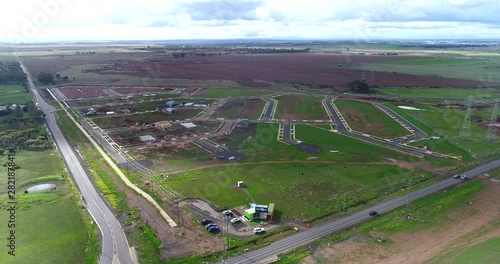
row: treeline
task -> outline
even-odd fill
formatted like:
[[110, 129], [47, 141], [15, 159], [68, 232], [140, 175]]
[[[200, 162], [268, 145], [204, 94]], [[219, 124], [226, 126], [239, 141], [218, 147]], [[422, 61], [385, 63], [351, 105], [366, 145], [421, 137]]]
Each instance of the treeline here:
[[4, 153], [4, 150], [16, 151], [16, 149], [35, 150], [43, 150], [51, 148], [51, 144], [47, 137], [45, 128], [43, 126], [44, 121], [42, 112], [36, 108], [32, 101], [26, 103], [26, 107], [17, 107], [13, 108], [9, 107], [0, 111], [0, 154]]
[[478, 44], [409, 44], [405, 45], [399, 45], [400, 48], [413, 48], [432, 49], [446, 49], [465, 48], [471, 48], [484, 47], [488, 47], [488, 45]]
[[26, 81], [28, 79], [27, 78], [24, 72], [20, 66], [19, 62], [15, 61], [8, 61], [4, 62], [0, 61], [0, 84], [22, 83]]

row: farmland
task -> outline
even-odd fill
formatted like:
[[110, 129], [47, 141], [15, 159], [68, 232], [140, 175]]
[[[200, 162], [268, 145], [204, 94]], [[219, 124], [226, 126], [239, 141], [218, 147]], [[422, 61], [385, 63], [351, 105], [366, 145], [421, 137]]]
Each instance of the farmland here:
[[201, 93], [196, 93], [197, 97], [201, 96], [206, 97], [228, 97], [249, 96], [258, 96], [265, 95], [270, 93], [271, 92], [267, 90], [249, 89], [242, 89], [244, 88], [236, 89], [237, 88], [230, 89], [224, 88], [226, 89], [218, 88], [220, 89], [214, 88], [210, 88]]
[[402, 99], [431, 99], [454, 100], [459, 100], [463, 101], [470, 96], [477, 98], [494, 98], [500, 96], [500, 92], [493, 88], [473, 89], [462, 89], [440, 88], [436, 89], [428, 88], [378, 88], [377, 91], [382, 93], [396, 96]]
[[14, 84], [10, 85], [0, 85], [0, 105], [11, 104], [27, 104], [25, 103], [31, 100], [31, 94], [27, 92], [25, 87], [22, 86], [24, 85], [18, 84]]
[[411, 134], [410, 132], [403, 127], [389, 116], [373, 106], [367, 103], [351, 101], [335, 101], [335, 104], [341, 112], [349, 125], [353, 130], [384, 138], [392, 138]]
[[[387, 72], [392, 72], [423, 76], [462, 79], [483, 82], [500, 82], [500, 75], [496, 69], [500, 66], [500, 57], [496, 56], [438, 56], [440, 57], [423, 58], [377, 62], [373, 63], [363, 63], [349, 65], [355, 69], [360, 69], [368, 71]], [[481, 88], [480, 84], [471, 87]], [[450, 87], [448, 86], [440, 86], [443, 87]]]
[[321, 102], [323, 99], [322, 97], [318, 97], [298, 95], [283, 95], [285, 96], [275, 97], [278, 101], [277, 118], [284, 119], [296, 119], [317, 120], [328, 119], [328, 116], [325, 111]]

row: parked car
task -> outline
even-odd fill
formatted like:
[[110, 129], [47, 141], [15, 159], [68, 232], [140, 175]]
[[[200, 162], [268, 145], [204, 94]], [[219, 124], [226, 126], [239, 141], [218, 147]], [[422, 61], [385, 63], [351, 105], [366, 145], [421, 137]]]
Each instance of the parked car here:
[[211, 224], [207, 224], [205, 227], [207, 230], [211, 227], [215, 227], [213, 226], [217, 227], [217, 225], [213, 223], [209, 223]]
[[242, 221], [238, 218], [232, 218], [231, 221], [232, 224], [238, 223]]
[[212, 220], [208, 219], [204, 219], [200, 221], [200, 224], [204, 226], [209, 225], [207, 224], [213, 223]]
[[452, 178], [459, 179], [460, 179], [460, 176], [462, 175], [456, 174], [452, 176], [454, 177]]
[[255, 227], [254, 229], [253, 227], [253, 232], [257, 234], [260, 233], [264, 232], [266, 230], [264, 228], [260, 227]]
[[230, 160], [234, 160], [236, 158], [233, 156], [231, 156], [227, 159]]
[[374, 216], [378, 214], [377, 211], [370, 211], [369, 214], [370, 216]]
[[465, 175], [461, 175], [460, 178], [460, 179], [465, 181], [468, 180], [468, 176], [464, 174]]
[[210, 227], [207, 229], [207, 230], [212, 233], [219, 231], [219, 228], [215, 225]]
[[225, 157], [221, 155], [216, 158], [218, 159], [225, 159]]
[[232, 216], [232, 212], [230, 210], [226, 210], [221, 213], [225, 216]]

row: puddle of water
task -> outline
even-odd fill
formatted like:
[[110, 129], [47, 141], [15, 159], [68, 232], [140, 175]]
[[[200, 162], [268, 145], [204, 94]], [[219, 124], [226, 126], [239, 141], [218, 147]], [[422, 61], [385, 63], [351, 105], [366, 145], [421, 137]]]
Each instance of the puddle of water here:
[[400, 108], [408, 110], [423, 110], [418, 108], [408, 106], [397, 106]]
[[40, 191], [46, 190], [52, 188], [56, 186], [56, 185], [51, 183], [47, 183], [45, 184], [41, 184], [30, 187], [27, 189], [28, 193], [30, 193]]

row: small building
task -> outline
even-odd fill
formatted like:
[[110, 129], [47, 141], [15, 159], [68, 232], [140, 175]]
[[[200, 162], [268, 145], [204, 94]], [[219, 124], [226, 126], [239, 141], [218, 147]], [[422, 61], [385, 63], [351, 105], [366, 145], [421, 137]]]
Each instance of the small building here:
[[151, 135], [142, 135], [144, 136], [139, 136], [139, 140], [142, 142], [146, 143], [150, 143], [156, 141], [155, 137]]
[[175, 106], [179, 105], [180, 104], [174, 101], [168, 101], [165, 103], [165, 107], [166, 106], [170, 108], [174, 107]]
[[251, 221], [252, 219], [253, 221], [256, 217], [255, 218], [256, 211], [255, 213], [255, 208], [251, 208], [244, 211], [244, 216]]
[[180, 125], [188, 129], [191, 128], [193, 128], [198, 127], [196, 125], [191, 122], [187, 123], [180, 123]]
[[275, 207], [274, 203], [270, 203], [268, 207], [268, 209], [267, 216], [268, 220], [274, 220], [274, 205]]
[[164, 112], [168, 114], [178, 114], [179, 112], [179, 111], [173, 108], [169, 107], [169, 108], [164, 109]]
[[247, 119], [241, 119], [237, 121], [234, 126], [237, 127], [248, 127], [250, 125], [250, 121]]

